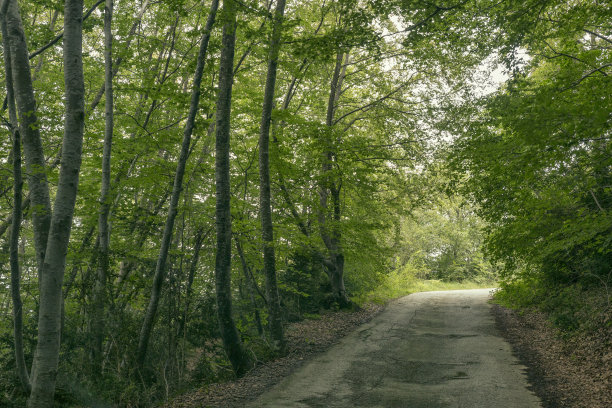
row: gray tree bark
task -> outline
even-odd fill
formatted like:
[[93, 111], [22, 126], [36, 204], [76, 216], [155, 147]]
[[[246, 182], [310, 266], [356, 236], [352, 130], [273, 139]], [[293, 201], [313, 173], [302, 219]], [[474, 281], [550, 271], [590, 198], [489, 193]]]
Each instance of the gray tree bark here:
[[28, 403], [28, 408], [51, 407], [53, 404], [59, 357], [62, 300], [62, 284], [64, 275], [65, 263], [76, 198], [81, 159], [84, 124], [84, 82], [82, 62], [82, 34], [83, 0], [66, 0], [64, 10], [64, 47], [65, 117], [60, 174], [43, 265], [38, 326], [38, 338], [32, 373], [32, 389]]
[[286, 0], [278, 0], [275, 9], [272, 35], [269, 48], [268, 67], [260, 128], [259, 149], [260, 199], [260, 219], [262, 227], [264, 272], [268, 302], [269, 324], [274, 349], [282, 352], [285, 348], [285, 343], [277, 284], [277, 279], [275, 265], [275, 252], [274, 248], [270, 185], [269, 143], [271, 118], [277, 72], [278, 59], [281, 43], [282, 25]]
[[263, 336], [264, 332], [259, 311], [255, 297], [255, 283], [249, 267], [246, 260], [240, 241], [234, 233], [234, 239], [236, 248], [240, 259], [241, 265], [246, 282], [250, 302], [254, 312], [254, 317], [256, 326], [259, 336]]
[[231, 196], [230, 181], [230, 123], [234, 57], [236, 33], [236, 0], [224, 0], [221, 15], [224, 22], [219, 75], [219, 89], [216, 116], [216, 155], [215, 159], [216, 179], [216, 238], [215, 279], [217, 311], [220, 331], [226, 353], [237, 376], [244, 374], [250, 366], [250, 361], [242, 346], [232, 315], [231, 280], [231, 223], [230, 200]]
[[19, 236], [22, 217], [22, 198], [23, 182], [22, 178], [21, 137], [19, 132], [13, 85], [11, 59], [5, 16], [8, 4], [5, 0], [0, 7], [0, 26], [4, 53], [5, 75], [5, 82], [7, 94], [7, 102], [9, 114], [9, 124], [12, 135], [13, 175], [14, 179], [12, 220], [9, 241], [9, 258], [11, 274], [11, 293], [13, 305], [13, 330], [15, 358], [17, 371], [22, 387], [27, 394], [31, 388], [28, 370], [25, 361], [23, 343], [23, 328], [22, 305], [20, 288], [21, 278], [21, 270], [19, 260]]
[[200, 228], [197, 232], [194, 241], [194, 245], [192, 257], [189, 267], [187, 285], [185, 293], [185, 303], [182, 317], [179, 324], [178, 336], [182, 338], [185, 334], [185, 327], [186, 327], [190, 311], [193, 283], [199, 260], [200, 253], [205, 237], [213, 230], [211, 229], [205, 232]]
[[12, 76], [19, 119], [19, 127], [24, 149], [28, 187], [32, 206], [32, 218], [34, 233], [34, 239], [40, 282], [40, 274], [43, 268], [51, 218], [51, 206], [48, 185], [45, 168], [45, 161], [36, 110], [36, 101], [34, 96], [27, 44], [18, 5], [16, 0], [5, 0], [7, 34], [11, 59]]
[[[341, 244], [340, 222], [341, 218], [340, 195], [342, 184], [340, 180], [334, 180], [331, 174], [334, 157], [334, 142], [332, 138], [335, 111], [340, 94], [346, 65], [343, 67], [344, 53], [338, 51], [331, 82], [330, 91], [326, 115], [326, 130], [325, 139], [326, 150], [323, 154], [322, 166], [321, 170], [322, 178], [319, 188], [320, 204], [318, 216], [320, 235], [330, 255], [332, 265], [327, 267], [334, 301], [341, 307], [346, 307], [350, 305], [350, 301], [346, 293], [343, 276], [344, 272], [344, 256]], [[332, 217], [329, 216], [329, 197], [330, 193], [332, 197]], [[328, 218], [332, 218], [332, 225], [330, 229]], [[346, 57], [348, 63], [348, 53]]]
[[108, 221], [110, 212], [111, 162], [112, 142], [114, 127], [114, 101], [112, 81], [113, 77], [112, 44], [113, 46], [112, 26], [113, 0], [106, 0], [104, 12], [104, 30], [105, 48], [104, 52], [105, 66], [105, 131], [102, 164], [102, 175], [98, 221], [98, 233], [99, 239], [97, 277], [93, 295], [94, 313], [92, 324], [92, 353], [93, 371], [97, 373], [101, 372], [102, 363], [104, 332], [105, 328], [104, 319], [106, 296], [106, 285], [109, 272], [109, 259], [110, 237]]
[[185, 125], [181, 150], [177, 166], [171, 199], [163, 235], [160, 251], [157, 262], [151, 294], [139, 338], [137, 354], [137, 365], [142, 368], [145, 360], [150, 334], [153, 327], [155, 317], [160, 298], [162, 286], [165, 274], [167, 256], [171, 241], [174, 227], [186, 164], [189, 152], [191, 137], [195, 123], [195, 119], [199, 106], [201, 82], [204, 66], [206, 61], [207, 49], [218, 6], [218, 0], [213, 0], [205, 27], [203, 31], [192, 88], [190, 108], [187, 120]]
[[13, 306], [14, 347], [17, 371], [22, 387], [26, 393], [30, 393], [31, 387], [28, 370], [25, 362], [23, 342], [23, 319], [21, 293], [20, 291], [21, 271], [19, 260], [19, 236], [21, 220], [21, 212], [22, 190], [23, 184], [21, 172], [21, 140], [18, 129], [13, 133], [13, 163], [14, 183], [13, 220], [11, 228], [9, 253], [10, 257], [11, 281], [11, 291]]

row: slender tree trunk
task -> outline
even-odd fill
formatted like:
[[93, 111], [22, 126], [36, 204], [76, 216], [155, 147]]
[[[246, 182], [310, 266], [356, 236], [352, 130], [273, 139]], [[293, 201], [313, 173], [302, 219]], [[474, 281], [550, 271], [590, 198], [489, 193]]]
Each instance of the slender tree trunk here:
[[259, 311], [255, 297], [255, 293], [254, 283], [250, 271], [249, 267], [246, 261], [244, 253], [242, 247], [238, 238], [234, 234], [234, 240], [241, 264], [249, 293], [249, 297], [252, 307], [254, 311], [254, 317], [257, 329], [259, 336], [263, 336], [263, 328]]
[[30, 67], [27, 43], [19, 10], [17, 0], [5, 0], [7, 9], [6, 20], [8, 41], [11, 58], [12, 77], [16, 103], [19, 116], [20, 133], [23, 141], [27, 178], [29, 193], [32, 204], [32, 218], [34, 233], [34, 239], [39, 275], [39, 284], [44, 262], [51, 217], [51, 207], [44, 155], [40, 133]]
[[260, 219], [262, 227], [264, 270], [268, 307], [270, 331], [274, 346], [279, 351], [284, 351], [285, 343], [277, 284], [277, 279], [275, 265], [275, 252], [274, 248], [270, 185], [269, 144], [270, 127], [277, 71], [278, 59], [281, 43], [282, 26], [285, 4], [285, 0], [278, 0], [274, 14], [273, 29], [269, 51], [268, 69], [264, 95], [259, 143], [260, 206]]
[[16, 364], [19, 377], [24, 391], [29, 393], [31, 389], [29, 376], [24, 357], [23, 338], [23, 328], [22, 305], [20, 289], [21, 272], [19, 260], [19, 235], [21, 220], [21, 212], [22, 190], [23, 184], [21, 172], [21, 141], [18, 129], [13, 136], [13, 163], [14, 183], [13, 220], [10, 237], [10, 246], [11, 290], [13, 305], [14, 333], [14, 341]]
[[196, 234], [193, 252], [189, 267], [187, 285], [185, 293], [185, 303], [183, 309], [183, 315], [180, 321], [178, 336], [180, 337], [184, 336], [186, 324], [189, 316], [190, 306], [191, 304], [192, 288], [199, 259], [200, 252], [203, 244], [204, 238], [208, 235], [211, 230], [208, 230], [205, 234], [202, 229], [199, 229]]
[[331, 241], [332, 247], [332, 261], [334, 264], [333, 272], [331, 278], [331, 285], [333, 294], [341, 307], [348, 307], [351, 303], [346, 293], [344, 282], [344, 255], [341, 244], [341, 232], [340, 228], [341, 212], [340, 202], [341, 182], [339, 182], [337, 188], [336, 186], [331, 190], [333, 210], [334, 210]]
[[[346, 65], [343, 67], [344, 53], [339, 52], [336, 57], [336, 61], [333, 72], [326, 115], [326, 130], [325, 139], [326, 150], [323, 154], [322, 167], [321, 172], [323, 177], [319, 188], [320, 204], [318, 218], [321, 237], [330, 255], [332, 266], [327, 268], [332, 289], [332, 296], [340, 307], [346, 307], [350, 305], [350, 301], [345, 291], [343, 275], [344, 271], [344, 257], [341, 245], [340, 221], [341, 217], [340, 197], [341, 181], [335, 181], [330, 174], [335, 154], [334, 150], [333, 129], [335, 111], [340, 94]], [[329, 205], [328, 200], [331, 192], [332, 198], [333, 213], [331, 229], [328, 221]], [[346, 57], [348, 63], [348, 53]]]
[[217, 238], [215, 266], [215, 278], [217, 311], [221, 335], [226, 353], [237, 376], [244, 374], [250, 366], [250, 361], [244, 350], [232, 316], [231, 277], [231, 223], [230, 200], [231, 195], [230, 182], [230, 120], [236, 28], [236, 0], [223, 0], [222, 18], [224, 22], [219, 75], [219, 89], [216, 116], [216, 155], [215, 159], [216, 179], [216, 234]]
[[40, 309], [38, 323], [38, 340], [34, 360], [32, 375], [32, 390], [28, 404], [29, 408], [52, 407], [59, 359], [62, 295], [62, 284], [64, 275], [65, 263], [76, 197], [81, 159], [84, 124], [84, 82], [82, 62], [82, 26], [83, 0], [66, 0], [64, 12], [64, 69], [65, 91], [65, 116], [61, 166], [58, 185], [43, 268], [40, 301]]
[[[140, 9], [134, 22], [131, 27], [129, 32], [126, 38], [125, 48], [129, 49], [134, 36], [141, 22], [145, 12], [149, 4], [149, 0], [145, 0]], [[93, 112], [105, 94], [106, 90], [107, 81], [106, 80], [102, 86], [98, 91], [98, 92], [89, 106], [89, 113]], [[113, 66], [112, 70], [111, 79], [118, 73], [119, 67], [123, 61], [123, 57], [119, 57], [112, 65]], [[105, 11], [108, 6], [108, 4], [105, 4]]]
[[218, 6], [218, 0], [213, 0], [201, 41], [193, 83], [189, 114], [185, 125], [182, 146], [177, 166], [171, 199], [163, 235], [160, 251], [157, 262], [151, 294], [139, 338], [137, 354], [137, 364], [142, 369], [146, 355], [150, 336], [158, 306], [165, 274], [167, 256], [170, 245], [182, 187], [182, 183], [188, 156], [191, 137], [195, 123], [195, 118], [198, 110], [201, 90], [201, 81], [207, 53], [207, 49]]
[[13, 85], [10, 49], [8, 43], [8, 37], [5, 17], [7, 2], [1, 5], [0, 16], [0, 23], [4, 53], [5, 73], [5, 82], [7, 94], [7, 100], [12, 137], [13, 147], [12, 151], [13, 161], [14, 191], [12, 218], [9, 242], [9, 253], [11, 276], [11, 293], [13, 305], [14, 347], [16, 366], [22, 387], [28, 394], [31, 390], [29, 375], [24, 356], [23, 339], [23, 314], [20, 288], [21, 274], [19, 259], [19, 235], [22, 218], [22, 195], [23, 185], [21, 163], [21, 140], [17, 117]]
[[100, 373], [102, 366], [103, 344], [105, 327], [104, 320], [107, 278], [109, 274], [109, 259], [110, 237], [108, 221], [110, 210], [111, 156], [114, 125], [114, 102], [112, 81], [113, 77], [112, 45], [113, 41], [111, 28], [112, 26], [113, 0], [106, 0], [104, 12], [104, 30], [105, 48], [104, 52], [105, 66], [105, 130], [102, 165], [102, 176], [98, 222], [99, 241], [97, 274], [93, 300], [94, 308], [94, 313], [92, 325], [92, 356], [94, 373]]

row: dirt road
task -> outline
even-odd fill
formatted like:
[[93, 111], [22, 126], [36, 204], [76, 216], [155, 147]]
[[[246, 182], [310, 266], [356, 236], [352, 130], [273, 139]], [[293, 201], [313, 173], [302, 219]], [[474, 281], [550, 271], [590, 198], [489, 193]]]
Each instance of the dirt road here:
[[389, 305], [386, 310], [370, 322], [342, 340], [338, 345], [308, 363], [250, 405], [259, 408], [345, 407], [392, 408], [485, 408], [489, 407], [512, 408], [533, 408], [542, 406], [537, 397], [527, 389], [528, 385], [522, 367], [513, 356], [509, 345], [498, 334], [487, 303], [490, 290], [467, 290], [461, 291], [417, 293], [398, 300]]

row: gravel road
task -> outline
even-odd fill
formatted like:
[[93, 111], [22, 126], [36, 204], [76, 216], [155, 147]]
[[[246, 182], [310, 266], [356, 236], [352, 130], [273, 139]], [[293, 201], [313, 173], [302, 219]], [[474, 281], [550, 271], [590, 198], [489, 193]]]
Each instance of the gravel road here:
[[327, 352], [315, 358], [248, 406], [255, 408], [355, 407], [382, 408], [485, 408], [489, 407], [512, 408], [530, 408], [541, 407], [540, 401], [529, 389], [524, 369], [512, 354], [510, 345], [498, 334], [487, 302], [490, 290], [473, 290], [417, 293], [394, 301], [380, 315], [345, 338]]

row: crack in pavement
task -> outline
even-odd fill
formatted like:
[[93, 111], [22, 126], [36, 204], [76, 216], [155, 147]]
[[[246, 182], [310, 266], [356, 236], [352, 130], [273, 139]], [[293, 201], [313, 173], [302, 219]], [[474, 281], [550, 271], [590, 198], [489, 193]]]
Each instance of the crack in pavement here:
[[452, 407], [471, 408], [493, 407], [516, 408], [540, 408], [541, 404], [538, 398], [529, 390], [523, 367], [517, 362], [508, 345], [497, 333], [487, 302], [489, 290], [417, 293], [393, 302], [385, 310], [362, 329], [348, 336], [327, 352], [307, 363], [289, 377], [255, 401], [249, 406], [260, 408], [283, 408], [350, 407], [387, 408], [399, 407], [422, 408]]

